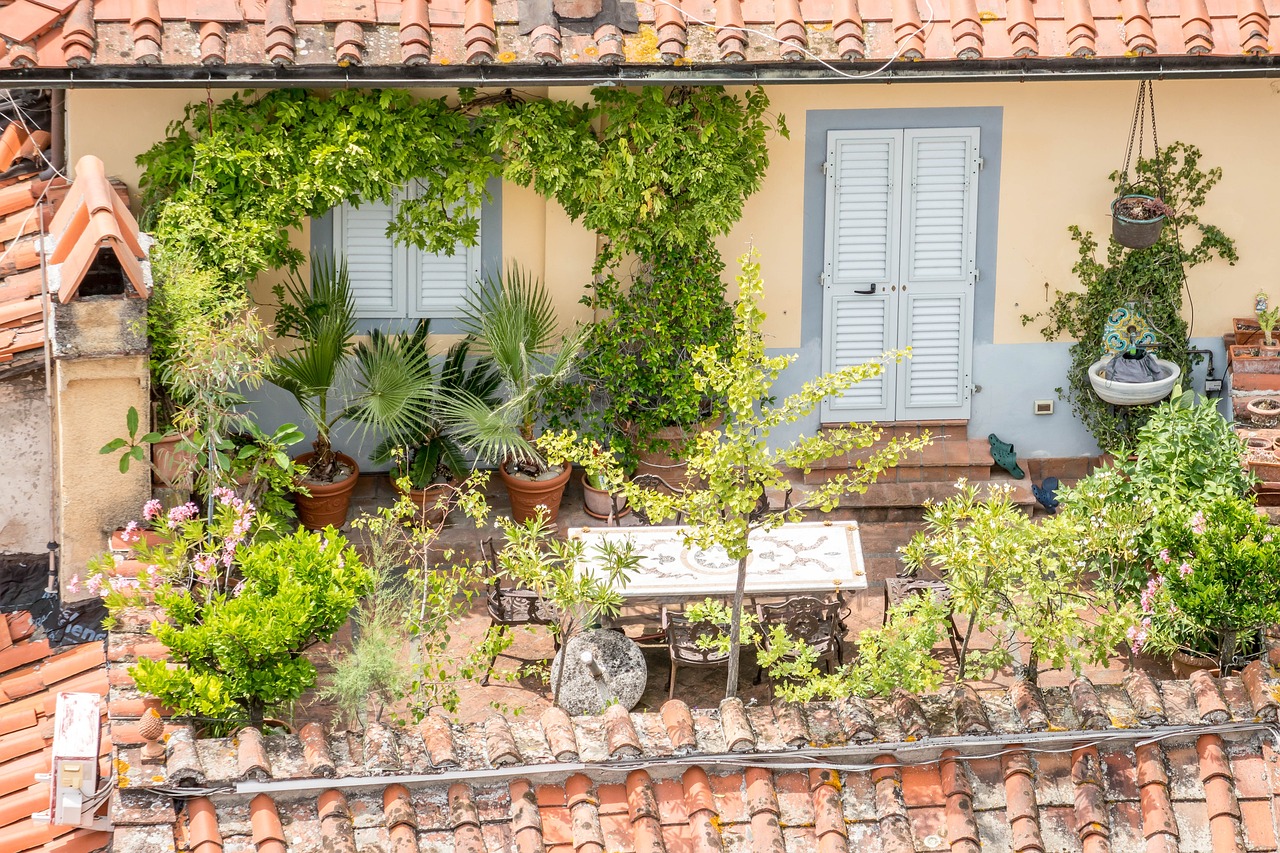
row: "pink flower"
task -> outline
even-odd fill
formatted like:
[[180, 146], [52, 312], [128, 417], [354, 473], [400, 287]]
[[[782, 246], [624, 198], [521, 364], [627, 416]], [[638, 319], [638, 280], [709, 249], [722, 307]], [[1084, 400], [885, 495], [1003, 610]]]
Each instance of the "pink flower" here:
[[1127, 630], [1126, 635], [1130, 643], [1134, 653], [1140, 653], [1148, 637], [1148, 630], [1150, 623], [1150, 619], [1144, 619], [1141, 626], [1132, 626]]
[[80, 579], [79, 575], [72, 575], [68, 581], [67, 586], [68, 591], [74, 594], [79, 592], [80, 584]]
[[162, 510], [161, 502], [157, 499], [151, 499], [144, 504], [143, 511], [143, 515], [145, 520], [151, 521], [157, 518], [160, 514]]
[[1149, 613], [1155, 596], [1158, 591], [1164, 582], [1163, 576], [1158, 575], [1151, 578], [1141, 595], [1141, 607], [1143, 611]]
[[1197, 511], [1192, 518], [1191, 523], [1191, 527], [1194, 533], [1199, 534], [1203, 533], [1205, 529], [1205, 518], [1202, 511]]
[[1181, 577], [1186, 577], [1190, 575], [1193, 570], [1191, 565], [1184, 561], [1178, 568]]
[[198, 509], [194, 503], [189, 502], [180, 506], [172, 508], [168, 514], [168, 527], [175, 528], [179, 525], [195, 517], [198, 513]]
[[235, 494], [231, 489], [224, 487], [218, 487], [213, 490], [212, 496], [218, 500], [223, 505], [229, 505], [235, 498]]
[[141, 535], [138, 529], [138, 523], [130, 520], [121, 533], [121, 539], [125, 542], [136, 542], [141, 539]]
[[1159, 552], [1159, 557], [1161, 561], [1167, 564], [1171, 562], [1171, 559], [1167, 548], [1163, 549]]
[[86, 591], [93, 595], [100, 595], [103, 591], [103, 583], [101, 575], [94, 575], [88, 578], [86, 585]]

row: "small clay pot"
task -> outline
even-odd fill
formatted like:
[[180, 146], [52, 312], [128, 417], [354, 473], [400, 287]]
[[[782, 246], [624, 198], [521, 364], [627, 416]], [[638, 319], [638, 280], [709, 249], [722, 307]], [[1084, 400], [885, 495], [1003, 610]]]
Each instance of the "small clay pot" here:
[[498, 466], [499, 477], [507, 487], [511, 502], [513, 518], [518, 524], [537, 516], [537, 506], [545, 506], [547, 510], [547, 522], [554, 523], [558, 518], [558, 514], [564, 491], [571, 475], [571, 466], [565, 464], [560, 475], [553, 478], [542, 480], [533, 480], [508, 473], [504, 463]]
[[[329, 525], [337, 528], [345, 524], [352, 495], [358, 481], [359, 467], [355, 460], [338, 452], [337, 458], [351, 469], [351, 474], [344, 479], [330, 483], [305, 483], [310, 496], [296, 495], [299, 522], [308, 530], [320, 530]], [[306, 465], [314, 455], [313, 451], [296, 456], [297, 463]]]
[[1172, 657], [1172, 667], [1175, 677], [1179, 679], [1187, 679], [1196, 671], [1206, 671], [1216, 675], [1219, 669], [1217, 660], [1212, 657], [1191, 655], [1180, 651], [1174, 653]]

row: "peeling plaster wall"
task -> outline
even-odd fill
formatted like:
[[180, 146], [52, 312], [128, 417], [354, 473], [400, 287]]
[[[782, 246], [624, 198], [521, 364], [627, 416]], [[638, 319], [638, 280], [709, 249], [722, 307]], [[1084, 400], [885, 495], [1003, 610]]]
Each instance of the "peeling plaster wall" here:
[[52, 467], [49, 449], [49, 419], [46, 401], [43, 364], [38, 369], [0, 380], [0, 458], [5, 459], [4, 474], [0, 478], [0, 554], [20, 554], [43, 553], [52, 535], [50, 512], [52, 485]]

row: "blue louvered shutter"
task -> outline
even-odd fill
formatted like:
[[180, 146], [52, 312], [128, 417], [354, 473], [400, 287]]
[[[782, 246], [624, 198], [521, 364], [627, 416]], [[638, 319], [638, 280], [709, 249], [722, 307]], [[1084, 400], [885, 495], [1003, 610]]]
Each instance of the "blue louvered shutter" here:
[[901, 346], [911, 348], [913, 356], [898, 369], [897, 420], [961, 419], [969, 417], [971, 376], [973, 292], [976, 280], [976, 209], [979, 138], [977, 128], [904, 130], [904, 171], [909, 179], [903, 189], [903, 235], [898, 339]]
[[[824, 272], [824, 338], [823, 371], [828, 372], [872, 359], [893, 348], [896, 330], [897, 294], [890, 286], [897, 272], [900, 217], [898, 185], [901, 162], [901, 131], [847, 131], [829, 133], [826, 169], [826, 226]], [[893, 419], [895, 386], [892, 368], [880, 377], [862, 382], [841, 395], [823, 402], [821, 416], [824, 421], [876, 421]]]
[[406, 309], [404, 280], [408, 258], [406, 247], [397, 246], [385, 232], [393, 210], [393, 205], [377, 202], [366, 202], [358, 206], [342, 205], [333, 211], [336, 251], [346, 262], [358, 318], [404, 318]]

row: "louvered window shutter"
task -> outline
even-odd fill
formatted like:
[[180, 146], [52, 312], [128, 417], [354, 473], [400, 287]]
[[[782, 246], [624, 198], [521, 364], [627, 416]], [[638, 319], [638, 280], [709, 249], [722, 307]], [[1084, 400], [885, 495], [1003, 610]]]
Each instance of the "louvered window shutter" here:
[[362, 318], [396, 318], [405, 316], [405, 299], [404, 276], [408, 258], [404, 247], [396, 245], [385, 232], [394, 207], [385, 203], [369, 202], [358, 206], [342, 205], [333, 210], [336, 248], [341, 258], [345, 260], [356, 306], [356, 316]]
[[898, 419], [961, 419], [969, 417], [973, 294], [976, 277], [976, 201], [978, 174], [978, 129], [908, 130], [904, 132], [905, 171], [910, 175], [910, 185], [904, 188], [902, 282], [899, 337], [900, 345], [912, 348], [912, 356], [898, 372]]
[[[827, 170], [827, 223], [824, 274], [824, 371], [833, 371], [878, 357], [893, 346], [897, 295], [890, 286], [896, 271], [900, 218], [898, 184], [901, 158], [901, 132], [848, 131], [829, 134]], [[892, 375], [888, 373], [858, 384], [838, 397], [829, 398], [822, 406], [822, 419], [837, 421], [891, 420], [894, 408]]]

